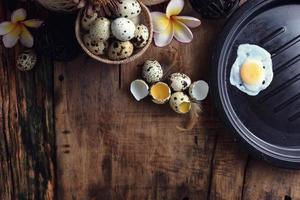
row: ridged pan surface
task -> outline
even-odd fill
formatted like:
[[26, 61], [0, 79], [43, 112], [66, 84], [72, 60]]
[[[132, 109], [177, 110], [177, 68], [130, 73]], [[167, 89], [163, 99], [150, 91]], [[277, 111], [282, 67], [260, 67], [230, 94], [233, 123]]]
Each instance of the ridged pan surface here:
[[[300, 168], [300, 1], [294, 0], [249, 0], [231, 17], [220, 37], [213, 59], [213, 70], [211, 83], [213, 87], [214, 99], [223, 119], [235, 135], [251, 152], [276, 165], [284, 167], [296, 168]], [[270, 86], [258, 95], [254, 97], [241, 92], [235, 87], [231, 85], [229, 80], [231, 67], [236, 59], [238, 46], [245, 43], [254, 44], [261, 46], [271, 53], [273, 64], [274, 78]]]

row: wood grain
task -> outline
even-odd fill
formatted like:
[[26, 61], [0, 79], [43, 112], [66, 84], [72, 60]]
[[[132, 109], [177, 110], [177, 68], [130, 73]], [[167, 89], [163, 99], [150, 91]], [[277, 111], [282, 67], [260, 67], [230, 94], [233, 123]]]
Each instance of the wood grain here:
[[215, 136], [218, 129], [214, 113], [209, 102], [205, 102], [204, 111], [199, 122], [193, 130], [181, 132], [175, 126], [184, 126], [188, 118], [172, 112], [168, 105], [159, 106], [152, 103], [149, 99], [139, 103], [134, 100], [129, 92], [129, 86], [131, 81], [139, 77], [141, 70], [140, 65], [147, 59], [157, 59], [163, 64], [165, 71], [170, 72], [182, 71], [190, 75], [193, 80], [208, 78], [209, 63], [214, 41], [216, 36], [216, 22], [204, 23], [202, 27], [194, 31], [195, 42], [187, 45], [180, 44], [175, 41], [169, 46], [165, 48], [159, 48], [152, 46], [144, 56], [133, 63], [122, 66], [110, 66], [98, 63], [83, 56], [72, 63], [55, 65], [55, 93], [56, 105], [55, 109], [57, 141], [58, 175], [58, 194], [60, 199], [199, 199], [199, 197], [208, 198], [208, 190], [210, 183], [210, 166], [215, 145]]
[[[51, 62], [49, 58], [41, 57], [35, 69], [29, 72], [21, 72], [16, 69], [15, 64], [15, 59], [16, 51], [5, 49], [1, 42], [0, 52], [0, 122], [0, 185], [0, 199], [6, 200], [13, 199], [54, 199], [55, 175], [55, 141], [53, 115], [53, 100], [52, 96], [53, 86], [53, 75]], [[6, 11], [1, 13], [0, 21], [4, 20]], [[0, 2], [0, 10], [4, 11], [2, 2]]]
[[[105, 65], [92, 60], [83, 54], [70, 63], [52, 63], [51, 58], [41, 56], [35, 70], [28, 72], [20, 72], [15, 67], [15, 50], [9, 50], [0, 46], [0, 200], [17, 199], [44, 199], [81, 200], [138, 199], [203, 200], [207, 199], [216, 200], [255, 200], [259, 199], [276, 200], [300, 200], [300, 171], [279, 169], [252, 158], [234, 140], [219, 120], [210, 99], [203, 102], [203, 113], [193, 130], [179, 131], [177, 126], [185, 126], [189, 120], [188, 116], [177, 115], [166, 105], [155, 105], [148, 99], [137, 103], [130, 94], [129, 87], [131, 81], [140, 77], [141, 65], [146, 59], [157, 59], [163, 64], [166, 74], [179, 71], [186, 73], [194, 80], [203, 79], [208, 81], [210, 68], [210, 58], [219, 31], [224, 23], [223, 21], [204, 21], [201, 27], [194, 30], [194, 41], [190, 44], [181, 44], [175, 41], [168, 47], [158, 48], [152, 45], [145, 55], [133, 63], [120, 66]], [[189, 6], [185, 12], [200, 17]], [[4, 20], [8, 13], [0, 11], [0, 21]], [[4, 9], [0, 0], [0, 10]]]
[[290, 170], [273, 167], [269, 165], [262, 161], [254, 159], [251, 159], [245, 178], [245, 183], [243, 193], [243, 199], [248, 200], [256, 199], [277, 200], [296, 200], [300, 199], [300, 171], [294, 170]]

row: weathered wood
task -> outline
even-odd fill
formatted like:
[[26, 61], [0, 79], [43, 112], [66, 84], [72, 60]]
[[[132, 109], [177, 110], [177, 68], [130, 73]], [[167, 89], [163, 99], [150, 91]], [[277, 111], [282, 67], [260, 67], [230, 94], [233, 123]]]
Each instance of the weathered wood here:
[[300, 199], [300, 171], [294, 170], [290, 170], [273, 167], [262, 161], [261, 160], [251, 159], [249, 165], [246, 175], [245, 179], [245, 183], [243, 193], [243, 199], [248, 200], [256, 199], [277, 200], [296, 200]]
[[58, 171], [58, 194], [60, 199], [192, 199], [207, 198], [210, 181], [210, 165], [215, 144], [215, 134], [219, 128], [216, 124], [215, 115], [210, 103], [206, 102], [204, 107], [204, 112], [199, 122], [193, 130], [181, 132], [175, 126], [183, 126], [188, 121], [188, 117], [175, 114], [167, 105], [160, 106], [151, 103], [150, 99], [137, 103], [129, 93], [129, 86], [131, 81], [139, 77], [141, 70], [139, 65], [147, 59], [158, 59], [164, 66], [166, 70], [172, 72], [181, 71], [191, 75], [193, 80], [208, 78], [209, 62], [216, 34], [217, 22], [204, 23], [201, 28], [194, 30], [195, 39], [193, 43], [186, 45], [174, 41], [171, 45], [165, 48], [159, 48], [152, 46], [144, 56], [135, 62], [124, 66], [106, 66], [83, 56], [72, 63], [64, 64], [58, 63], [55, 67], [55, 93], [56, 105], [55, 112], [56, 120]]
[[238, 146], [229, 133], [225, 132], [219, 132], [217, 140], [216, 149], [214, 154], [214, 158], [212, 168], [212, 180], [210, 192], [210, 200], [239, 200], [242, 198], [242, 194], [244, 182], [244, 176], [247, 169], [248, 157], [247, 153], [242, 150], [240, 146]]
[[[52, 64], [48, 58], [42, 57], [39, 60], [36, 68], [29, 72], [21, 72], [15, 68], [15, 53], [13, 49], [9, 50], [4, 48], [1, 41], [0, 52], [0, 122], [0, 184], [0, 199], [6, 200], [13, 199], [53, 199], [55, 174], [54, 171], [55, 148], [52, 93], [53, 89], [53, 79]], [[1, 12], [0, 21], [5, 20], [4, 12]], [[0, 2], [0, 10], [3, 11], [2, 2]]]

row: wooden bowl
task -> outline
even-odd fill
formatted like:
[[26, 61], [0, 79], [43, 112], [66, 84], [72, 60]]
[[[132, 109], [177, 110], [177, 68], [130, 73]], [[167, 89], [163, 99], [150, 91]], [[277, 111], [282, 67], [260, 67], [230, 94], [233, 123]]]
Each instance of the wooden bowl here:
[[139, 0], [142, 1], [145, 5], [150, 6], [158, 4], [163, 3], [169, 0]]
[[142, 10], [141, 14], [139, 15], [140, 19], [140, 24], [143, 24], [148, 27], [149, 33], [149, 38], [148, 42], [145, 47], [141, 48], [135, 48], [134, 51], [133, 55], [128, 58], [121, 60], [111, 60], [106, 56], [108, 55], [99, 56], [95, 55], [92, 53], [86, 48], [82, 39], [83, 35], [81, 31], [81, 18], [83, 14], [84, 10], [85, 9], [81, 9], [78, 14], [76, 21], [75, 28], [75, 32], [77, 40], [79, 43], [82, 49], [92, 58], [103, 63], [112, 64], [116, 65], [123, 64], [131, 62], [135, 60], [144, 54], [149, 47], [152, 41], [153, 37], [153, 28], [151, 16], [149, 9], [142, 3], [140, 1], [140, 3]]

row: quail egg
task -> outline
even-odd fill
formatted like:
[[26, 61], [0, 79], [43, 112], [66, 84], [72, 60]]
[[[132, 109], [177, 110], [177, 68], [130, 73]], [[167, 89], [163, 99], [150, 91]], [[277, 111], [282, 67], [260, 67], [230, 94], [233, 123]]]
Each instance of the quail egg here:
[[26, 50], [22, 52], [17, 56], [16, 64], [17, 68], [22, 71], [28, 71], [32, 69], [36, 65], [37, 61], [37, 56], [35, 52], [31, 50]]
[[154, 60], [147, 60], [144, 64], [142, 70], [142, 77], [149, 83], [154, 83], [160, 81], [163, 77], [163, 71], [162, 67], [158, 61]]
[[169, 100], [171, 96], [171, 90], [167, 84], [162, 82], [158, 82], [151, 86], [150, 90], [150, 94], [152, 97], [152, 101], [157, 104], [164, 104], [169, 101]]
[[149, 87], [145, 81], [143, 80], [138, 79], [136, 80], [131, 83], [130, 90], [132, 94], [137, 101], [139, 101], [143, 99], [148, 96], [149, 92]]
[[106, 18], [102, 17], [97, 19], [96, 19], [94, 23], [91, 24], [90, 31], [90, 35], [92, 39], [92, 40], [97, 41], [106, 41], [110, 36], [110, 21]]
[[107, 48], [107, 46], [108, 46], [106, 41], [103, 42], [99, 41], [98, 42], [91, 39], [90, 35], [89, 34], [85, 34], [87, 35], [84, 35], [83, 40], [85, 45], [88, 49], [89, 51], [95, 55], [101, 55], [105, 54], [105, 52]]
[[119, 17], [131, 18], [137, 16], [141, 13], [141, 7], [138, 1], [134, 0], [120, 0], [118, 6], [118, 8], [116, 14]]
[[180, 114], [184, 114], [188, 113], [191, 109], [191, 103], [189, 97], [182, 92], [177, 92], [173, 94], [172, 94], [169, 102], [172, 109], [176, 112]]
[[120, 60], [125, 59], [129, 57], [133, 54], [133, 44], [129, 41], [121, 42], [123, 41], [114, 41], [110, 46], [108, 50], [108, 57], [113, 60]]
[[273, 79], [273, 68], [272, 63], [271, 54], [260, 46], [248, 44], [243, 44], [238, 47], [237, 53], [237, 57], [232, 67], [230, 75], [230, 83], [241, 91], [251, 96], [255, 96], [268, 87], [271, 83]]
[[149, 32], [148, 28], [144, 25], [138, 25], [136, 28], [134, 35], [134, 38], [132, 40], [133, 43], [136, 48], [141, 48], [147, 45], [147, 44], [149, 37]]
[[83, 29], [88, 31], [89, 30], [91, 25], [97, 18], [97, 13], [93, 13], [92, 15], [87, 15], [85, 11], [84, 14], [81, 20], [81, 26]]
[[177, 92], [186, 90], [190, 85], [191, 84], [191, 80], [186, 74], [180, 73], [174, 73], [172, 74], [171, 75], [169, 80], [170, 82], [170, 86], [173, 90]]
[[140, 24], [141, 18], [140, 20], [140, 16], [134, 16], [136, 17], [129, 18], [136, 26]]
[[192, 99], [196, 101], [200, 101], [204, 100], [207, 96], [209, 91], [209, 87], [207, 83], [204, 81], [200, 80], [191, 84], [189, 88], [189, 94]]
[[135, 30], [135, 26], [133, 22], [129, 19], [127, 19], [122, 17], [114, 20], [111, 25], [111, 30], [113, 35], [119, 40], [124, 41], [128, 41], [134, 38]]

